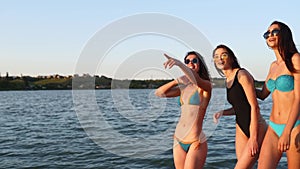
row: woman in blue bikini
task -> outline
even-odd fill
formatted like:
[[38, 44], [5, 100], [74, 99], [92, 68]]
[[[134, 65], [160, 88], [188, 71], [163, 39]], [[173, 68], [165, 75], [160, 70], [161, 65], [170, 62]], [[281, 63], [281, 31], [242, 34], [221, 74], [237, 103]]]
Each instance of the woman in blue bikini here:
[[245, 69], [241, 68], [233, 51], [228, 47], [224, 45], [218, 45], [213, 52], [213, 57], [215, 66], [217, 70], [221, 76], [226, 78], [226, 86], [227, 100], [232, 106], [230, 109], [222, 110], [214, 114], [214, 119], [216, 123], [222, 115], [226, 116], [231, 115], [236, 115], [236, 125], [235, 144], [237, 160], [238, 160], [235, 166], [235, 169], [245, 169], [252, 168], [257, 160], [259, 155], [259, 151], [266, 131], [267, 125], [265, 121], [261, 116], [255, 92], [254, 80], [251, 74]]
[[271, 65], [266, 79], [265, 84], [261, 90], [257, 90], [257, 97], [263, 100], [270, 94], [272, 95], [273, 104], [270, 116], [270, 120], [268, 129], [262, 145], [261, 154], [263, 158], [259, 160], [258, 168], [264, 169], [266, 168], [271, 169], [276, 168], [283, 152], [286, 152], [287, 156], [288, 168], [292, 168], [299, 169], [300, 167], [300, 99], [300, 55], [295, 46], [290, 28], [282, 22], [274, 21], [269, 27], [267, 32], [263, 36], [266, 40], [267, 46], [275, 52], [276, 60]]
[[192, 168], [203, 168], [207, 154], [207, 143], [205, 135], [202, 130], [203, 120], [211, 97], [212, 85], [207, 67], [203, 60], [202, 56], [193, 50], [192, 52], [188, 52], [184, 59], [185, 64], [176, 59], [164, 54], [167, 60], [164, 64], [165, 68], [172, 68], [174, 65], [179, 67], [185, 75], [162, 86], [157, 89], [155, 94], [160, 97], [175, 97], [179, 96], [179, 104], [181, 107], [181, 115], [175, 130], [173, 152], [175, 166], [177, 169]]

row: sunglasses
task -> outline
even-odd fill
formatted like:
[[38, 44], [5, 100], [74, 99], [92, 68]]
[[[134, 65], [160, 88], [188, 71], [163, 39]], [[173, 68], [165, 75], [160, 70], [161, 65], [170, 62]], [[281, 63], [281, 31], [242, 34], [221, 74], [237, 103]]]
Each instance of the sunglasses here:
[[213, 60], [217, 60], [222, 59], [223, 60], [228, 58], [228, 54], [227, 53], [223, 53], [220, 55], [215, 55], [213, 58]]
[[280, 30], [278, 29], [273, 29], [275, 30], [270, 31], [272, 32], [268, 31], [263, 34], [263, 37], [266, 39], [268, 39], [270, 35], [275, 36], [277, 36], [280, 32]]
[[198, 63], [198, 59], [196, 58], [195, 58], [191, 60], [189, 59], [185, 59], [184, 63], [185, 61], [185, 64], [189, 64], [190, 62], [194, 64]]

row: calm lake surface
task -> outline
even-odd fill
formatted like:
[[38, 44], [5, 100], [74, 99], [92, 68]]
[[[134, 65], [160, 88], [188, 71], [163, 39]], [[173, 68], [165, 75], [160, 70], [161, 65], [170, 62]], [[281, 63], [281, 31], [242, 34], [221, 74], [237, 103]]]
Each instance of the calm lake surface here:
[[[177, 98], [160, 99], [154, 96], [154, 90], [146, 90], [89, 90], [73, 91], [69, 90], [59, 91], [8, 91], [0, 92], [0, 168], [96, 168], [150, 168], [165, 169], [174, 168], [172, 156], [173, 133], [180, 114]], [[235, 133], [235, 116], [222, 117], [217, 125], [213, 123], [212, 116], [214, 112], [229, 107], [225, 95], [225, 89], [214, 89], [212, 99], [205, 118], [203, 129], [208, 139], [208, 153], [205, 168], [234, 168], [236, 162], [234, 137]], [[271, 108], [271, 97], [262, 102], [259, 101], [261, 112], [267, 122]], [[278, 168], [287, 168], [286, 156], [284, 155], [281, 160]]]

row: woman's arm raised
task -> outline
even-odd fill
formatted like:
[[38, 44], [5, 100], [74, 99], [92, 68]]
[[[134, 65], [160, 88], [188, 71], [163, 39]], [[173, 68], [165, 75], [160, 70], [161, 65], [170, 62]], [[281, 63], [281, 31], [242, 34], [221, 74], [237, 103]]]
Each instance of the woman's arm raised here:
[[196, 85], [205, 91], [210, 91], [212, 90], [212, 86], [210, 82], [199, 77], [199, 75], [188, 67], [183, 63], [176, 59], [171, 57], [166, 54], [163, 55], [168, 59], [164, 64], [165, 68], [170, 67], [168, 68], [172, 68], [175, 65], [179, 67], [191, 82], [192, 83]]

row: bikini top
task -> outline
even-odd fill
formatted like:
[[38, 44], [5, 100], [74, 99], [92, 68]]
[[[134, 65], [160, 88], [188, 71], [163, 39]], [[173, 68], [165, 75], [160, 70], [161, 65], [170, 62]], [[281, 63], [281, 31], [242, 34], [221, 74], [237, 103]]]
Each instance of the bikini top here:
[[[196, 88], [194, 91], [193, 89], [190, 93], [189, 91], [191, 90], [183, 90], [186, 92], [182, 92], [178, 99], [178, 103], [181, 107], [183, 104], [196, 105], [200, 105], [200, 98], [198, 92], [198, 91]], [[188, 94], [191, 93], [190, 95]], [[189, 96], [186, 96], [187, 95]]]
[[290, 75], [282, 75], [278, 77], [276, 77], [278, 78], [274, 80], [270, 78], [267, 82], [266, 85], [267, 89], [271, 92], [274, 92], [274, 90], [278, 90], [282, 92], [288, 92], [293, 90], [294, 88], [294, 77]]

